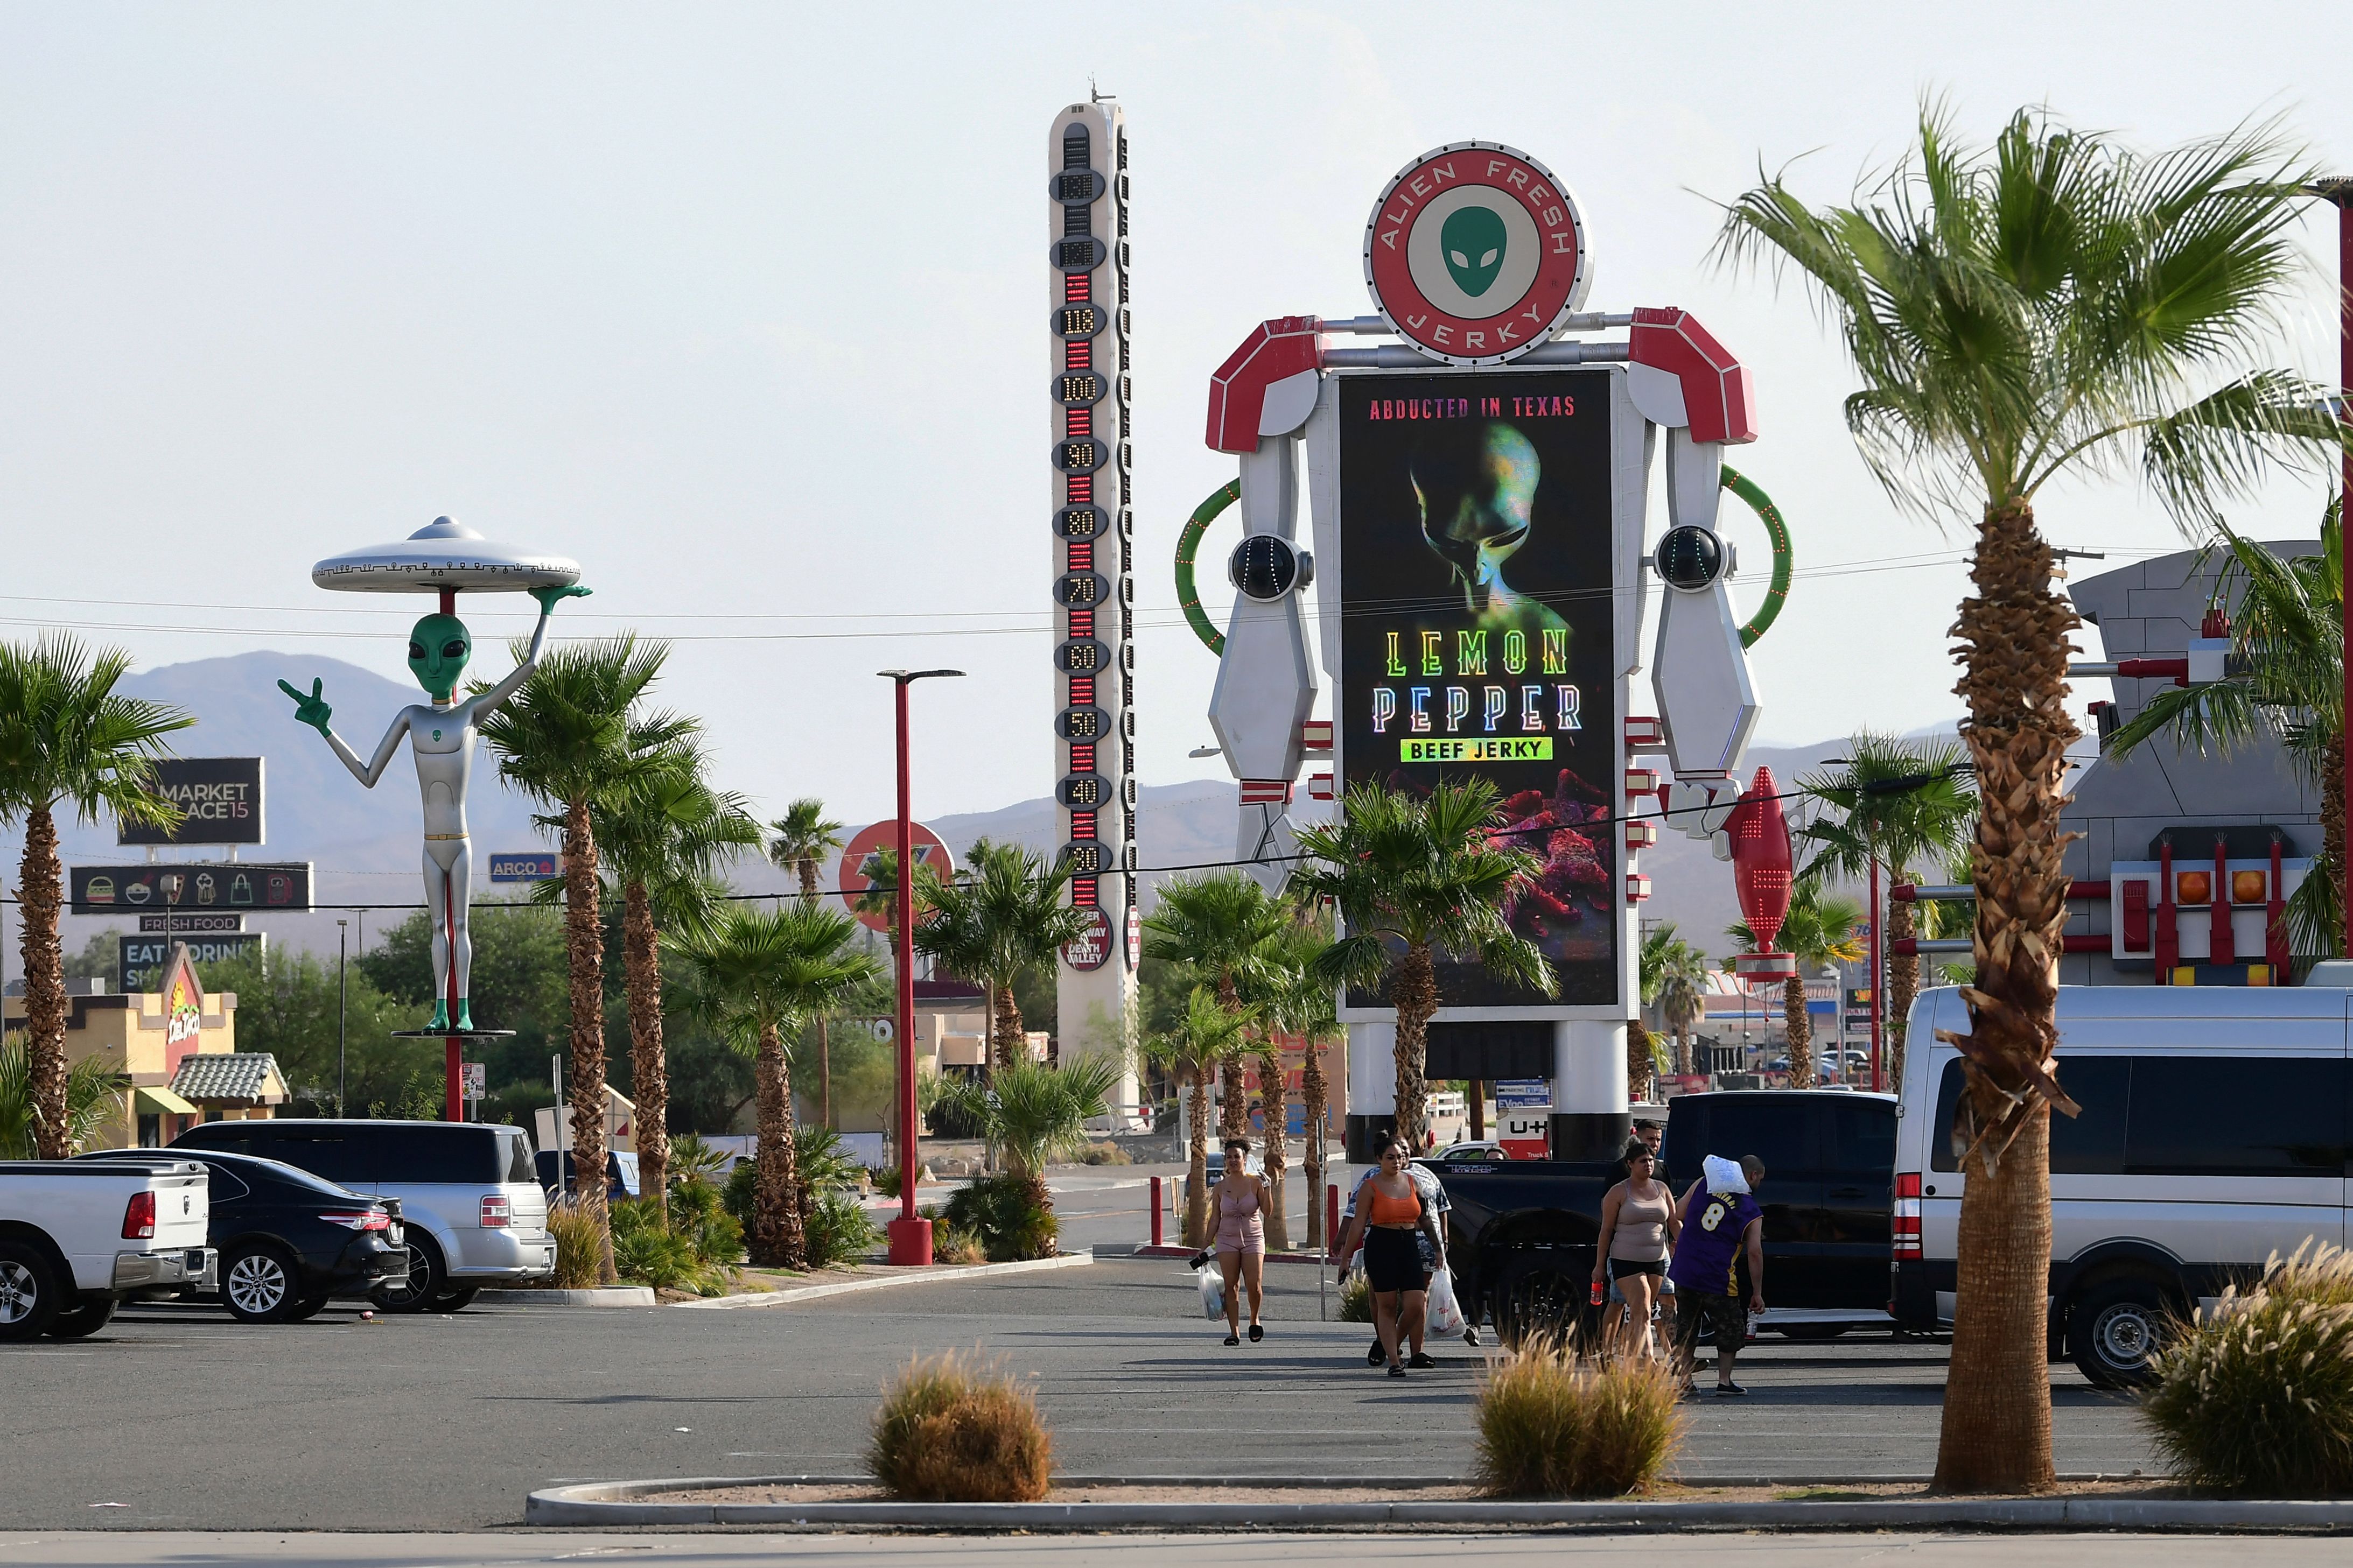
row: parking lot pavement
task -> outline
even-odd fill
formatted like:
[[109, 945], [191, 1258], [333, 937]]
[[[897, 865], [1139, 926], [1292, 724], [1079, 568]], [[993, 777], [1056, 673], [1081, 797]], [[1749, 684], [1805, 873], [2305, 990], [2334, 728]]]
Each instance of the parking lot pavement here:
[[2134, 1568], [2156, 1559], [2173, 1568], [2316, 1568], [2342, 1562], [2344, 1542], [2323, 1537], [1961, 1534], [1716, 1535], [1678, 1544], [1655, 1535], [1242, 1534], [1182, 1537], [1140, 1535], [1038, 1538], [721, 1534], [601, 1534], [533, 1531], [478, 1535], [332, 1535], [64, 1534], [0, 1537], [0, 1563], [14, 1568], [157, 1568], [195, 1563], [237, 1562], [286, 1568], [508, 1568], [608, 1558], [689, 1568], [788, 1560], [798, 1568], [1030, 1568], [1047, 1552], [1058, 1568], [1289, 1568], [1298, 1564], [1414, 1565], [1475, 1559], [1482, 1568], [1614, 1568], [1629, 1555], [1645, 1558], [1680, 1552], [1704, 1558], [1710, 1568], [1874, 1568], [1895, 1557], [1910, 1568]]
[[[254, 1329], [202, 1309], [134, 1308], [96, 1337], [0, 1350], [9, 1417], [0, 1427], [0, 1526], [20, 1529], [469, 1529], [518, 1521], [527, 1491], [558, 1479], [854, 1472], [881, 1384], [915, 1351], [976, 1350], [1035, 1380], [1063, 1469], [1085, 1473], [1372, 1476], [1398, 1469], [1402, 1442], [1416, 1468], [1458, 1473], [1468, 1464], [1478, 1355], [1458, 1342], [1433, 1347], [1447, 1364], [1398, 1384], [1366, 1368], [1366, 1328], [1318, 1322], [1315, 1269], [1271, 1267], [1267, 1342], [1228, 1351], [1200, 1315], [1192, 1277], [1167, 1260], [1123, 1259], [1049, 1273], [922, 1284], [762, 1310], [490, 1308], [363, 1324], [339, 1308], [307, 1324]], [[1943, 1348], [1852, 1338], [1799, 1347], [1765, 1343], [1741, 1360], [1746, 1401], [1694, 1403], [1683, 1473], [1689, 1478], [1925, 1476], [1934, 1462]], [[2126, 1401], [2089, 1391], [2064, 1367], [2054, 1369], [2057, 1461], [2063, 1471], [2126, 1472], [2149, 1459]]]

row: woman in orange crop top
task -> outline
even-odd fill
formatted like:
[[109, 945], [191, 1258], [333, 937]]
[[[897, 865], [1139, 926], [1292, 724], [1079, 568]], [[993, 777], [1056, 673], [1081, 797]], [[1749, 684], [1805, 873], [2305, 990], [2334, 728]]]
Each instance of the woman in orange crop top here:
[[1443, 1242], [1435, 1215], [1423, 1202], [1407, 1169], [1409, 1152], [1402, 1141], [1392, 1138], [1381, 1152], [1379, 1172], [1367, 1181], [1340, 1252], [1345, 1260], [1361, 1241], [1376, 1323], [1391, 1378], [1407, 1376], [1401, 1324], [1420, 1310], [1423, 1273], [1415, 1232], [1427, 1233], [1438, 1257], [1443, 1258]]

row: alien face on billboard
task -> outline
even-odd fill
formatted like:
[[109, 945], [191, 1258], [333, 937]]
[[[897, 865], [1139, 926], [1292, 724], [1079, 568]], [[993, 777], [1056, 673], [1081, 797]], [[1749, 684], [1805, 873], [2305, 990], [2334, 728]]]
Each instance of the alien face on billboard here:
[[472, 652], [470, 632], [458, 617], [436, 613], [421, 618], [413, 628], [407, 651], [409, 667], [424, 689], [438, 703], [449, 702]]
[[1409, 462], [1409, 476], [1420, 506], [1423, 539], [1448, 564], [1465, 593], [1467, 605], [1482, 624], [1499, 628], [1566, 626], [1549, 608], [1514, 594], [1504, 577], [1504, 564], [1528, 539], [1542, 468], [1534, 447], [1517, 428], [1501, 422], [1467, 421], [1438, 425], [1423, 438]]
[[1459, 208], [1446, 217], [1440, 231], [1440, 247], [1450, 272], [1458, 288], [1474, 299], [1482, 295], [1496, 280], [1507, 245], [1507, 233], [1502, 217], [1488, 205], [1470, 205]]

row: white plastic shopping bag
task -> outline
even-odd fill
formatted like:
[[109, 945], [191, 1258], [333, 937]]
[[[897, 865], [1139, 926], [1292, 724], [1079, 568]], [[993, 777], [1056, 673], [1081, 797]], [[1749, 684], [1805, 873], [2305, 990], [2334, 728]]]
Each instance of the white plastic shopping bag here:
[[1432, 1275], [1426, 1295], [1425, 1331], [1441, 1338], [1461, 1336], [1466, 1327], [1465, 1318], [1456, 1297], [1450, 1271], [1441, 1268]]
[[1221, 1319], [1224, 1315], [1223, 1284], [1220, 1273], [1213, 1268], [1204, 1268], [1196, 1271], [1205, 1317], [1210, 1320]]

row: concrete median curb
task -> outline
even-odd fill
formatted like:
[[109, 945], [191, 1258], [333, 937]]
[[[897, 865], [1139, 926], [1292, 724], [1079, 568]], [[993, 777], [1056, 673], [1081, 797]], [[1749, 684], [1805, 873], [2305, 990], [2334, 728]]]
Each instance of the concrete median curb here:
[[851, 1293], [938, 1281], [957, 1281], [1091, 1265], [1095, 1259], [1091, 1248], [1041, 1259], [947, 1268], [867, 1277], [808, 1286], [676, 1302], [677, 1310], [725, 1310], [774, 1307]]
[[[1768, 1501], [1512, 1501], [1289, 1502], [1262, 1498], [1228, 1502], [1134, 1502], [936, 1503], [880, 1502], [723, 1503], [658, 1501], [660, 1493], [725, 1486], [865, 1484], [842, 1478], [776, 1477], [577, 1483], [530, 1493], [526, 1525], [583, 1527], [715, 1526], [1009, 1531], [1331, 1529], [1391, 1526], [1533, 1528], [1622, 1531], [1930, 1530], [2353, 1532], [2353, 1501], [2158, 1500], [2077, 1497], [1975, 1500], [1960, 1498]], [[1071, 1477], [1063, 1486], [1118, 1484], [1110, 1479]], [[1130, 1478], [1136, 1483], [1169, 1485], [1178, 1478]]]
[[483, 1305], [554, 1307], [654, 1307], [659, 1304], [653, 1288], [641, 1286], [620, 1286], [592, 1289], [486, 1289], [480, 1290], [475, 1300]]

